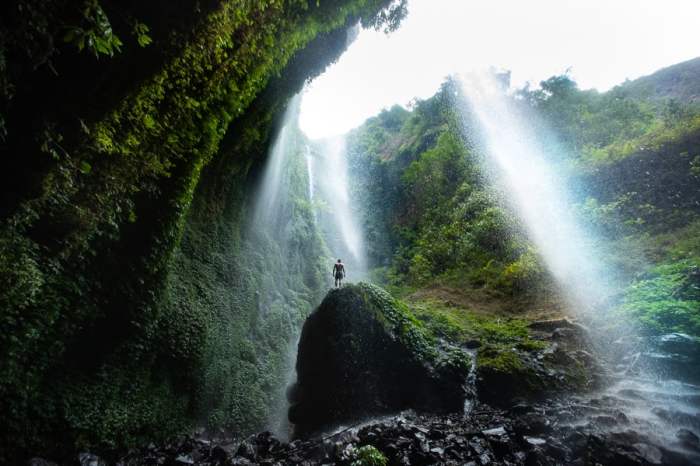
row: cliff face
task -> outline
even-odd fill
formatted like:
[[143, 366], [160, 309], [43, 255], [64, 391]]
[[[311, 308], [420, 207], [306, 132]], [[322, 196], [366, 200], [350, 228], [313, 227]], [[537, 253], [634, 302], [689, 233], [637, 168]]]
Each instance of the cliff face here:
[[[305, 231], [292, 246], [281, 246], [271, 237], [263, 250], [246, 242], [246, 221], [256, 170], [263, 160], [275, 119], [290, 97], [345, 49], [347, 28], [360, 21], [368, 25], [390, 25], [400, 18], [403, 5], [384, 0], [235, 2], [82, 2], [28, 0], [4, 3], [0, 18], [0, 149], [3, 162], [0, 218], [0, 318], [4, 327], [0, 339], [1, 456], [12, 459], [29, 451], [55, 455], [85, 446], [117, 447], [171, 434], [201, 421], [246, 432], [260, 427], [267, 416], [283, 360], [282, 353], [296, 323], [320, 296], [315, 264], [304, 265], [296, 259], [320, 254], [305, 210], [289, 208], [285, 221]], [[284, 250], [298, 266], [283, 281], [271, 276]]]

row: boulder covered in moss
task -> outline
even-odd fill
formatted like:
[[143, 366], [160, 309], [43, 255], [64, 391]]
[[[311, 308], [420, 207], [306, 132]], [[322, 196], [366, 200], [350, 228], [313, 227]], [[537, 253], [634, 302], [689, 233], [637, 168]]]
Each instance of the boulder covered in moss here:
[[596, 359], [587, 350], [590, 346], [586, 329], [565, 319], [555, 321], [539, 322], [530, 325], [536, 338], [516, 345], [506, 345], [489, 342], [480, 348], [477, 355], [476, 385], [479, 401], [498, 407], [509, 407], [522, 401], [530, 402], [544, 399], [556, 393], [571, 393], [586, 392], [600, 385], [603, 370]]
[[467, 355], [455, 348], [441, 347], [412, 315], [404, 304], [376, 286], [361, 283], [331, 291], [305, 322], [299, 343], [296, 367], [297, 381], [290, 389], [288, 394], [291, 405], [289, 412], [290, 421], [295, 425], [295, 435], [301, 436], [338, 424], [411, 408], [422, 411], [445, 412], [462, 410], [469, 391], [465, 382], [471, 367], [471, 362]]

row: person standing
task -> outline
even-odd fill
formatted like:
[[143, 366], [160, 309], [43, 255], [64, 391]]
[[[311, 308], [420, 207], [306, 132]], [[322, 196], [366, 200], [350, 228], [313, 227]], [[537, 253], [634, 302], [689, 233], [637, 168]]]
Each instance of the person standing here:
[[342, 286], [342, 281], [345, 276], [345, 268], [340, 258], [339, 260], [338, 258], [337, 263], [334, 264], [332, 273], [335, 279], [335, 287], [338, 288]]

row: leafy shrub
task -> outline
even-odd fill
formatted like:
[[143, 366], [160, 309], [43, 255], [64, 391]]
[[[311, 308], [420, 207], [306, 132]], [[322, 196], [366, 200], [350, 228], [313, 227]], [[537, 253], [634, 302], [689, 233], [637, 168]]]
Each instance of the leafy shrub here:
[[355, 453], [355, 460], [350, 464], [353, 466], [386, 466], [388, 462], [387, 458], [375, 447], [371, 445], [366, 445], [357, 449]]
[[672, 263], [667, 263], [654, 267], [640, 279], [631, 284], [625, 292], [623, 302], [616, 311], [624, 318], [631, 317], [641, 325], [648, 333], [655, 334], [674, 332], [680, 332], [700, 336], [700, 259], [687, 259]]

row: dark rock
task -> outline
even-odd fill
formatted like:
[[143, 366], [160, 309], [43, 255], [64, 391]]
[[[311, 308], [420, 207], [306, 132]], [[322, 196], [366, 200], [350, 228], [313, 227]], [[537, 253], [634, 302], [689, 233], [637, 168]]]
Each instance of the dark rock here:
[[501, 426], [497, 427], [484, 430], [481, 432], [486, 436], [501, 436], [506, 434], [506, 433], [505, 429]]
[[632, 444], [621, 444], [617, 443], [598, 435], [590, 435], [589, 437], [586, 460], [588, 464], [594, 464], [622, 466], [637, 466], [648, 465], [648, 462]]
[[40, 458], [36, 457], [30, 459], [27, 464], [29, 466], [57, 466], [57, 464], [56, 463]]
[[546, 440], [538, 437], [523, 436], [524, 439], [529, 445], [534, 446], [541, 446], [547, 444]]
[[655, 465], [662, 464], [663, 455], [661, 451], [658, 447], [649, 444], [643, 443], [637, 443], [632, 446], [637, 450], [640, 455], [643, 458], [648, 462]]
[[661, 408], [653, 408], [652, 413], [668, 423], [691, 428], [695, 430], [700, 430], [700, 415], [696, 414], [695, 415], [680, 411], [672, 410]]
[[434, 412], [462, 411], [466, 397], [465, 382], [470, 366], [469, 358], [460, 351], [455, 350], [446, 355], [430, 343], [420, 328], [414, 325], [404, 306], [382, 290], [371, 285], [360, 284], [331, 291], [304, 324], [298, 350], [296, 385], [288, 391], [295, 402], [289, 409], [289, 419], [295, 426], [295, 435], [305, 435], [331, 425], [409, 408]]
[[[242, 457], [236, 457], [231, 461], [231, 465], [234, 466], [248, 466], [254, 464], [252, 461], [246, 458]], [[297, 462], [293, 462], [296, 463], [300, 463], [301, 461]]]
[[583, 455], [587, 444], [587, 436], [583, 433], [577, 430], [572, 430], [564, 439], [566, 444], [571, 448], [573, 455], [577, 457]]
[[542, 450], [538, 448], [535, 448], [529, 451], [528, 451], [525, 458], [524, 465], [529, 466], [549, 466], [553, 463], [549, 461]]
[[565, 462], [571, 451], [563, 444], [554, 439], [550, 438], [547, 443], [544, 449], [548, 456], [552, 457], [558, 462]]
[[687, 429], [679, 429], [676, 434], [676, 438], [680, 441], [681, 445], [687, 448], [700, 451], [700, 438], [695, 434], [691, 431]]
[[529, 324], [529, 327], [534, 330], [544, 331], [548, 332], [552, 332], [557, 329], [562, 328], [572, 328], [576, 325], [568, 319], [553, 319], [551, 320], [546, 320], [533, 322]]
[[644, 345], [645, 349], [638, 357], [635, 366], [639, 366], [643, 370], [651, 367], [659, 376], [671, 378], [696, 384], [700, 384], [700, 339], [680, 333], [672, 333], [652, 338]]
[[534, 412], [517, 418], [514, 424], [514, 431], [520, 435], [528, 435], [526, 434], [534, 435], [548, 433], [552, 431], [550, 420], [538, 413]]
[[185, 466], [194, 465], [195, 461], [191, 456], [187, 455], [180, 455], [175, 458], [174, 463], [175, 465], [180, 466]]
[[210, 457], [213, 463], [217, 465], [221, 465], [228, 461], [230, 457], [228, 453], [225, 449], [218, 445], [211, 450]]
[[106, 462], [96, 455], [91, 453], [80, 453], [78, 456], [78, 461], [81, 466], [106, 466], [107, 464]]
[[481, 347], [482, 345], [482, 343], [478, 340], [469, 340], [465, 342], [464, 346], [468, 349], [476, 349]]
[[242, 442], [236, 452], [236, 456], [246, 458], [252, 460], [256, 459], [257, 455], [256, 446], [247, 440]]
[[552, 340], [571, 340], [579, 337], [581, 335], [573, 328], [556, 328], [552, 333]]
[[533, 408], [531, 404], [520, 402], [522, 403], [518, 403], [511, 407], [509, 411], [511, 415], [517, 416], [532, 412]]

